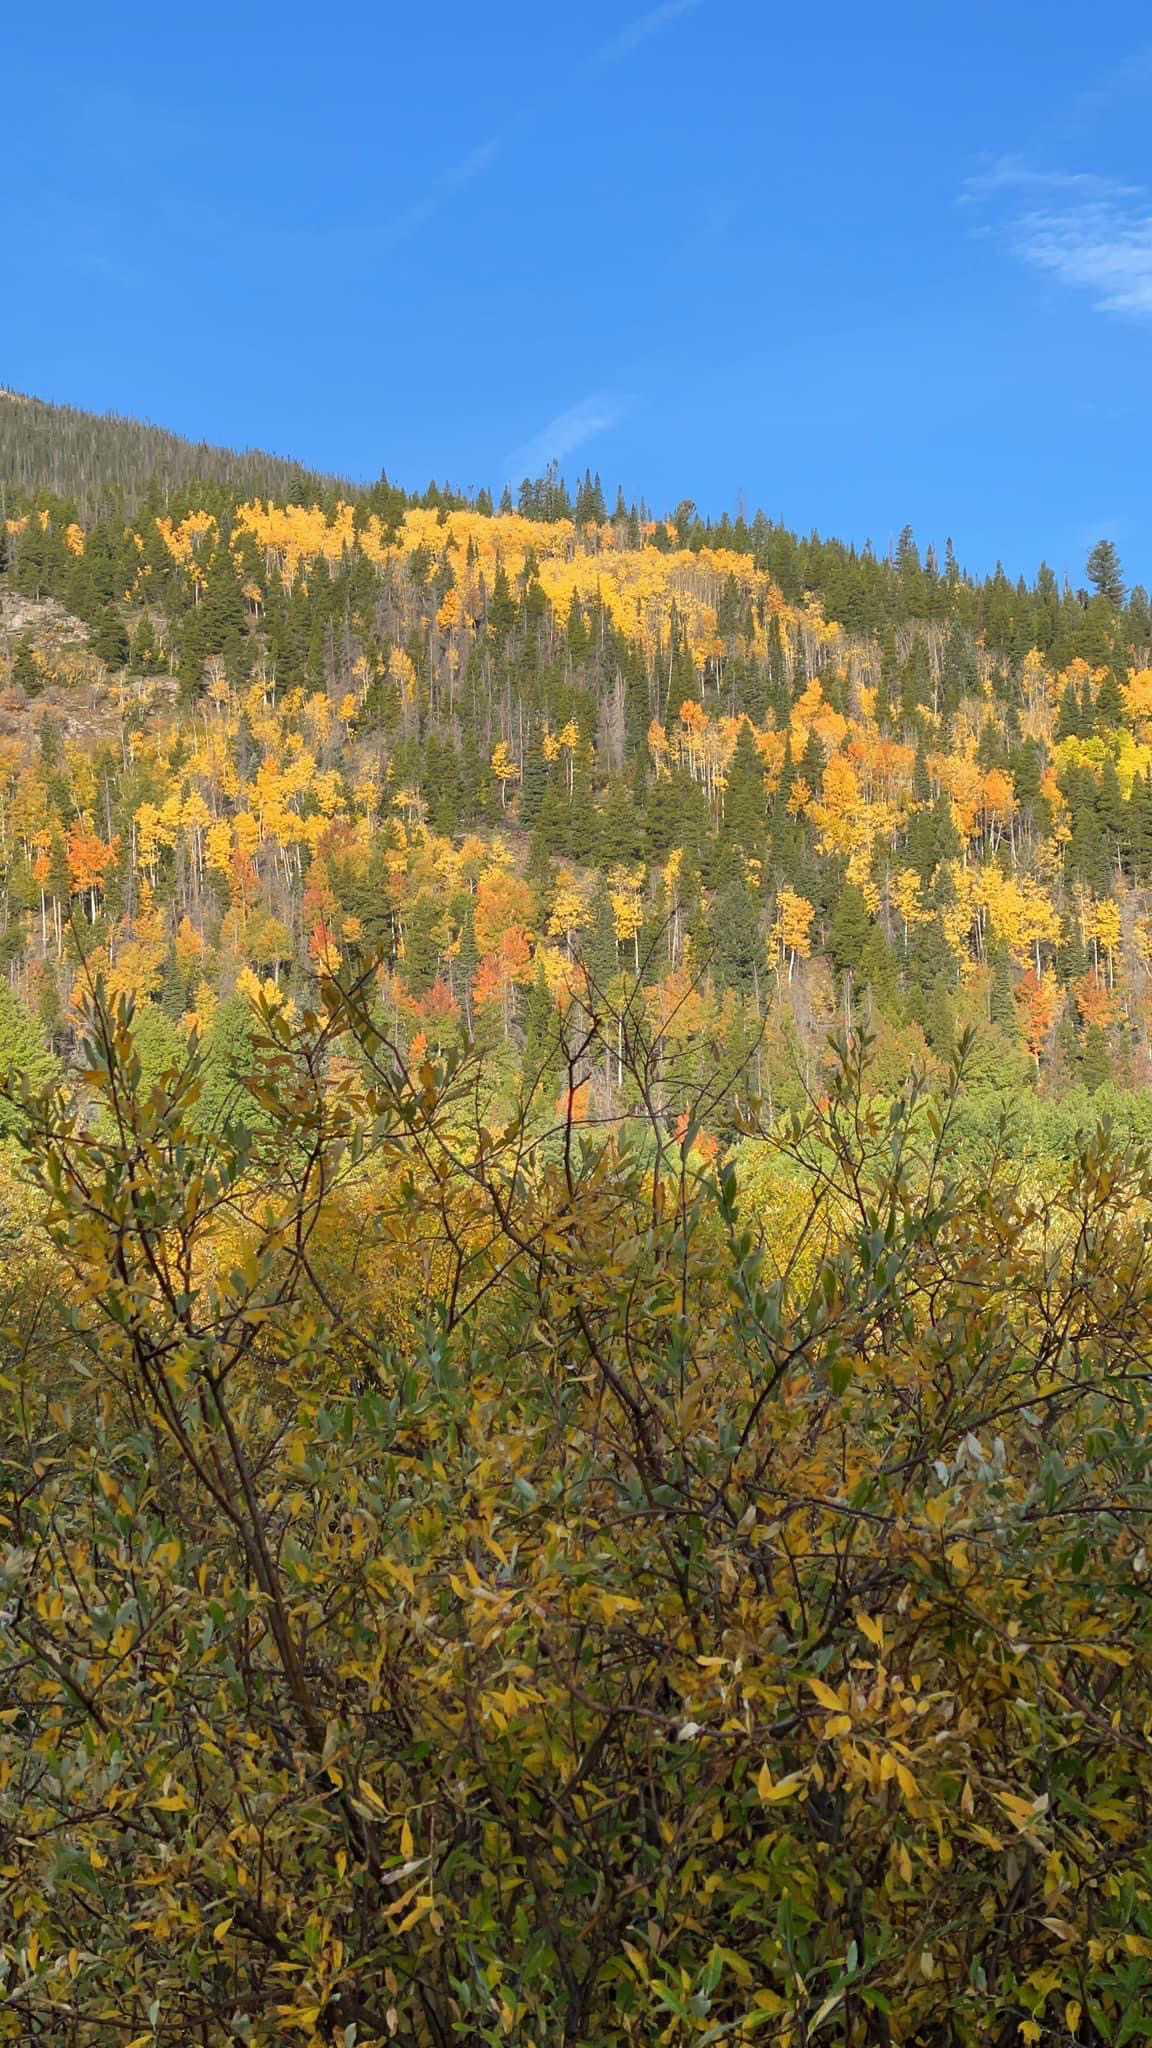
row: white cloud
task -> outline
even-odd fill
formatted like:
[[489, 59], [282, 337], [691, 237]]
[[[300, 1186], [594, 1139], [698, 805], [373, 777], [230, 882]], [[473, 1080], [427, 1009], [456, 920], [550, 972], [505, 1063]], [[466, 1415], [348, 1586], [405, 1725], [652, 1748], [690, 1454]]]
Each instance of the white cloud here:
[[587, 396], [555, 416], [536, 434], [510, 454], [503, 465], [506, 481], [513, 482], [543, 474], [550, 462], [560, 462], [587, 441], [618, 423], [630, 411], [630, 402], [618, 394], [600, 393]]
[[1061, 213], [1036, 212], [1019, 221], [1013, 241], [1015, 252], [1028, 263], [1055, 276], [1063, 284], [1091, 291], [1098, 309], [1108, 312], [1152, 314], [1152, 207], [1147, 202], [1142, 210], [1122, 215], [1106, 203], [1089, 205]]
[[621, 60], [646, 41], [679, 19], [695, 11], [702, 4], [702, 0], [662, 0], [662, 4], [657, 5], [628, 23], [613, 37], [604, 42], [595, 53], [593, 62], [597, 64], [610, 64]]
[[435, 177], [424, 193], [402, 212], [372, 229], [371, 238], [376, 245], [390, 245], [417, 231], [459, 191], [487, 171], [502, 151], [502, 143], [500, 137], [492, 137]]
[[1018, 156], [1006, 155], [994, 160], [965, 181], [960, 194], [963, 203], [977, 202], [1010, 192], [1063, 193], [1074, 194], [1084, 198], [1114, 199], [1139, 196], [1144, 188], [1124, 185], [1094, 173], [1040, 170]]
[[1067, 287], [1089, 292], [1098, 311], [1137, 315], [1152, 315], [1152, 191], [1093, 174], [1037, 170], [1015, 158], [1005, 158], [968, 180], [960, 197], [965, 203], [979, 205], [991, 214], [990, 228], [1020, 262], [1049, 275]]

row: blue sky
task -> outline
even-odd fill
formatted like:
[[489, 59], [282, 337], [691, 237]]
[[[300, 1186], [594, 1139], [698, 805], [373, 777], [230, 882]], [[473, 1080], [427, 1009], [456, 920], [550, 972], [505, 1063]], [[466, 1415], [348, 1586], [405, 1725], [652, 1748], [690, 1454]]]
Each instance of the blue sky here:
[[67, 3], [45, 15], [23, 8], [7, 27], [0, 382], [53, 399], [147, 417], [198, 437], [267, 447], [357, 476], [497, 486], [557, 454], [665, 510], [687, 495], [710, 512], [759, 505], [791, 524], [885, 545], [906, 521], [974, 566], [1030, 570], [1042, 556], [1079, 581], [1084, 551], [1102, 531], [1116, 538], [1130, 579], [1152, 583], [1152, 123], [1152, 22], [1136, 1], [1007, 0], [784, 9], [759, 0], [586, 0], [577, 10], [543, 0], [423, 6], [203, 0], [193, 11]]

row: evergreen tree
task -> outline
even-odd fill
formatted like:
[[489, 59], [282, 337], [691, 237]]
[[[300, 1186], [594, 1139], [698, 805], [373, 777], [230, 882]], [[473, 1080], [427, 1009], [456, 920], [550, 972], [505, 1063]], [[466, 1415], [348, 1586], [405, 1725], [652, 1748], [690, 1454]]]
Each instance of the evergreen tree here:
[[918, 636], [914, 642], [908, 656], [901, 669], [900, 688], [900, 706], [902, 718], [909, 723], [919, 709], [933, 707], [933, 683], [927, 643]]
[[404, 944], [402, 969], [405, 985], [413, 996], [419, 997], [427, 993], [437, 978], [442, 946], [440, 927], [443, 914], [443, 902], [437, 897], [423, 892], [406, 911], [404, 921]]
[[718, 988], [758, 998], [763, 987], [766, 967], [766, 958], [758, 898], [734, 862], [717, 891], [712, 907], [711, 926], [713, 975]]
[[202, 1044], [203, 1061], [201, 1094], [196, 1109], [196, 1120], [204, 1129], [217, 1130], [229, 1122], [253, 1133], [271, 1128], [271, 1113], [259, 1105], [245, 1084], [253, 1075], [255, 1051], [255, 1025], [250, 1003], [241, 995], [231, 995], [217, 1004]]
[[855, 883], [845, 883], [837, 899], [828, 936], [828, 953], [839, 972], [855, 976], [859, 971], [872, 932], [872, 921], [862, 892]]
[[1098, 1021], [1092, 1021], [1087, 1026], [1082, 1036], [1079, 1063], [1079, 1075], [1082, 1083], [1089, 1092], [1094, 1093], [1112, 1078], [1112, 1065], [1107, 1036], [1103, 1027]]
[[165, 1073], [181, 1070], [188, 1055], [187, 1037], [158, 1004], [144, 1001], [136, 1006], [133, 1017], [132, 1032], [134, 1048], [140, 1061], [142, 1081], [146, 1089], [156, 1085]]
[[1070, 681], [1062, 694], [1059, 705], [1056, 732], [1057, 741], [1081, 737], [1083, 729], [1080, 701], [1074, 683]]
[[868, 989], [877, 1008], [886, 1015], [895, 1015], [900, 1005], [900, 986], [896, 957], [884, 931], [879, 924], [873, 924], [861, 950], [859, 962], [859, 978], [862, 985]]
[[96, 617], [91, 636], [92, 650], [107, 667], [117, 669], [124, 667], [129, 659], [130, 646], [128, 630], [118, 611], [112, 605], [106, 605]]
[[750, 728], [746, 723], [741, 728], [734, 753], [728, 769], [722, 835], [725, 844], [738, 849], [748, 858], [762, 859], [767, 831], [767, 808], [763, 764]]
[[160, 667], [160, 655], [153, 624], [149, 615], [144, 613], [131, 636], [130, 651], [130, 666], [136, 674], [147, 674], [155, 672]]
[[566, 1069], [566, 1053], [562, 1020], [541, 965], [528, 994], [524, 1009], [523, 1071], [529, 1084], [539, 1081], [545, 1095], [551, 1094], [551, 1084], [561, 1082]]
[[45, 678], [43, 670], [35, 657], [31, 634], [25, 632], [17, 643], [11, 666], [9, 680], [12, 687], [22, 690], [26, 698], [32, 699], [39, 696], [43, 688]]
[[[47, 1087], [57, 1078], [59, 1070], [56, 1060], [47, 1047], [41, 1032], [4, 977], [0, 976], [0, 1077], [9, 1077], [37, 1088]], [[13, 1106], [0, 1098], [0, 1137], [10, 1137], [19, 1127], [19, 1111]]]
[[954, 995], [946, 974], [939, 972], [931, 982], [922, 1020], [927, 1040], [932, 1051], [942, 1060], [951, 1060], [956, 1048], [956, 1023]]
[[1097, 695], [1095, 707], [1099, 724], [1108, 727], [1117, 727], [1125, 721], [1125, 706], [1121, 682], [1114, 667], [1110, 667]]
[[1112, 541], [1102, 538], [1091, 550], [1086, 561], [1086, 572], [1093, 587], [1110, 605], [1118, 607], [1123, 604], [1124, 594], [1123, 576], [1117, 549]]
[[990, 956], [991, 978], [989, 994], [989, 1018], [994, 1025], [1011, 1035], [1016, 1032], [1017, 1018], [1014, 996], [1015, 979], [1011, 956], [1006, 946], [996, 945]]
[[610, 894], [605, 878], [600, 875], [593, 899], [591, 921], [581, 940], [581, 960], [588, 977], [593, 996], [605, 994], [616, 979], [619, 969], [619, 953]]

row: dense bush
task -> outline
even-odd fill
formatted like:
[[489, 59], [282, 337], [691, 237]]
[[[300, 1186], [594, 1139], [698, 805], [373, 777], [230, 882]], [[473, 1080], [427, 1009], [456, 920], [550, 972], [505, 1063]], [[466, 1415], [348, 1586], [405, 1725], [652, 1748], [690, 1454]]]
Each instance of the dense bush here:
[[[852, 1051], [830, 1097], [773, 1139], [808, 1205], [788, 1207], [785, 1251], [743, 1218], [739, 1173], [665, 1137], [658, 1116], [643, 1136], [469, 1130], [465, 1068], [404, 1070], [355, 992], [331, 991], [323, 1018], [265, 1013], [255, 1118], [203, 1133], [197, 1061], [155, 1083], [143, 1079], [127, 1018], [94, 1010], [87, 1082], [103, 1114], [48, 1096], [24, 1101], [25, 1147], [55, 1249], [24, 1258], [6, 1305], [0, 1404], [0, 2040], [173, 2047], [245, 2042], [616, 2044], [1118, 2042], [1150, 2032], [1152, 1719], [1147, 1392], [1152, 1313], [1148, 1157], [1096, 1133], [1044, 1195], [1026, 1196], [1007, 1174], [954, 1174], [950, 1103], [870, 1108]], [[406, 1305], [391, 1324], [376, 1303], [392, 1288]]]

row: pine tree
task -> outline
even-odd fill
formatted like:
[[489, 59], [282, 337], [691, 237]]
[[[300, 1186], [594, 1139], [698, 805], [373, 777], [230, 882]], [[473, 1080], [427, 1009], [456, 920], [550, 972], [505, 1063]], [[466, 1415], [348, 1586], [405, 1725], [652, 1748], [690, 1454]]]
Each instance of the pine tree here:
[[954, 994], [946, 974], [940, 973], [932, 980], [924, 1007], [923, 1025], [930, 1048], [940, 1059], [951, 1060], [956, 1048], [956, 1023]]
[[861, 984], [868, 989], [877, 1008], [886, 1014], [893, 1015], [898, 1011], [900, 1002], [900, 986], [896, 957], [883, 929], [879, 924], [873, 924], [860, 954], [859, 977]]
[[1125, 706], [1121, 682], [1114, 667], [1110, 667], [1097, 695], [1095, 707], [1099, 723], [1107, 727], [1117, 727], [1125, 721]]
[[253, 1071], [255, 1042], [254, 1021], [251, 1006], [242, 995], [232, 995], [217, 1004], [204, 1039], [201, 1095], [196, 1108], [196, 1120], [204, 1129], [219, 1130], [228, 1122], [252, 1132], [270, 1129], [272, 1115], [258, 1104], [245, 1085]]
[[160, 656], [153, 623], [149, 615], [145, 612], [132, 635], [130, 649], [130, 666], [135, 673], [147, 675], [156, 671], [160, 664]]
[[165, 1073], [179, 1070], [186, 1060], [188, 1051], [187, 1037], [157, 1003], [144, 1002], [137, 1005], [133, 1016], [132, 1033], [134, 1048], [140, 1061], [142, 1080], [145, 1087], [154, 1086]]
[[1063, 692], [1059, 703], [1056, 736], [1057, 742], [1070, 738], [1081, 737], [1083, 728], [1080, 702], [1074, 683], [1070, 681]]
[[619, 969], [619, 950], [616, 937], [610, 893], [605, 878], [600, 875], [593, 899], [591, 923], [581, 940], [581, 960], [588, 977], [593, 996], [605, 994], [616, 979]]
[[763, 987], [766, 969], [766, 958], [758, 897], [736, 867], [732, 866], [715, 895], [710, 923], [711, 929], [713, 975], [718, 988], [758, 998]]
[[900, 687], [900, 703], [901, 715], [905, 722], [911, 722], [918, 709], [931, 707], [933, 702], [933, 683], [927, 643], [918, 635], [901, 670]]
[[1102, 1025], [1096, 1020], [1087, 1025], [1081, 1040], [1079, 1060], [1079, 1075], [1082, 1083], [1089, 1092], [1094, 1093], [1112, 1078], [1112, 1065], [1107, 1035]]
[[552, 1083], [562, 1079], [566, 1066], [566, 1052], [562, 1020], [541, 965], [525, 1001], [523, 1024], [524, 1036], [522, 1063], [526, 1081], [530, 1084], [539, 1082], [544, 1096], [550, 1096]]
[[992, 973], [989, 994], [989, 1017], [993, 1024], [1010, 1035], [1016, 1033], [1017, 1019], [1014, 991], [1015, 981], [1011, 956], [1006, 946], [998, 944], [992, 951], [990, 962]]
[[128, 630], [118, 611], [112, 605], [107, 605], [98, 613], [92, 630], [91, 643], [93, 651], [108, 668], [122, 669], [127, 664], [130, 648]]
[[404, 947], [402, 969], [405, 985], [413, 996], [420, 997], [427, 993], [437, 978], [442, 947], [440, 928], [444, 907], [440, 898], [422, 892], [406, 910], [404, 920]]
[[44, 672], [35, 657], [31, 634], [26, 632], [17, 643], [11, 666], [9, 681], [12, 687], [22, 690], [26, 698], [33, 699], [41, 693], [45, 679]]
[[[37, 1088], [47, 1087], [57, 1078], [59, 1069], [36, 1024], [16, 996], [7, 980], [0, 976], [0, 1079], [10, 1079]], [[0, 1137], [9, 1137], [21, 1126], [18, 1108], [0, 1098]]]
[[1089, 580], [1097, 592], [1112, 606], [1118, 607], [1123, 604], [1124, 594], [1123, 576], [1117, 549], [1111, 540], [1102, 539], [1094, 545], [1086, 559], [1086, 570]]
[[845, 883], [836, 903], [828, 936], [828, 953], [839, 972], [855, 975], [860, 968], [871, 933], [872, 923], [863, 894], [855, 883]]
[[523, 830], [532, 831], [540, 815], [550, 784], [550, 767], [539, 748], [533, 745], [525, 750], [518, 804], [518, 817]]
[[767, 808], [763, 765], [750, 728], [745, 723], [741, 728], [733, 756], [729, 765], [725, 792], [722, 837], [725, 843], [740, 850], [748, 858], [762, 859], [767, 831]]

